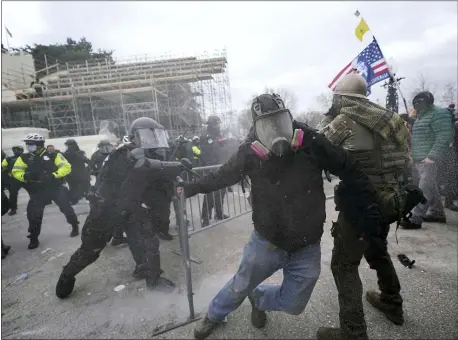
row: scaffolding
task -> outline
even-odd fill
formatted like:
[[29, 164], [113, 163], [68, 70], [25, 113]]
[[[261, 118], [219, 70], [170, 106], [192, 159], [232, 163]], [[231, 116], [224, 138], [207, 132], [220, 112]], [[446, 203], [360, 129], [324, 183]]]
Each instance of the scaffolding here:
[[194, 134], [202, 134], [202, 126], [209, 114], [221, 117], [224, 126], [229, 123], [232, 110], [226, 51], [215, 51], [211, 56], [207, 53], [199, 57], [172, 57], [150, 58], [146, 55], [131, 57], [127, 59], [111, 61], [107, 59], [87, 61], [85, 63], [72, 65], [68, 63], [57, 62], [36, 72], [29, 76], [44, 75], [39, 79], [45, 83], [41, 97], [27, 95], [27, 89], [12, 88], [11, 84], [17, 83], [7, 70], [2, 70], [2, 87], [14, 91], [17, 100], [2, 101], [2, 127], [39, 127], [48, 128], [52, 137], [82, 136], [98, 134], [101, 121], [111, 121], [120, 127], [120, 134], [125, 134], [130, 123], [138, 117], [147, 116], [159, 121], [168, 131], [170, 138], [174, 138], [185, 131]]

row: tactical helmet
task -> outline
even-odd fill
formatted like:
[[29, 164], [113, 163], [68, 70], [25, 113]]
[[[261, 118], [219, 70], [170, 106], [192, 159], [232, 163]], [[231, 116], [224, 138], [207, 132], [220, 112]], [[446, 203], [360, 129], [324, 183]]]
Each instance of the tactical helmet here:
[[129, 128], [129, 137], [130, 141], [138, 147], [148, 149], [160, 148], [164, 148], [168, 147], [167, 134], [163, 126], [157, 122], [153, 119], [148, 117], [140, 117], [132, 122]]
[[73, 139], [67, 139], [67, 140], [64, 144], [68, 146], [73, 146], [77, 145], [77, 142]]
[[45, 138], [41, 135], [37, 133], [30, 133], [32, 134], [28, 134], [23, 140], [26, 144], [43, 144], [43, 146], [45, 142]]
[[367, 98], [367, 83], [363, 76], [356, 73], [351, 73], [344, 76], [335, 87], [334, 94], [352, 97], [363, 98]]
[[434, 97], [432, 93], [428, 91], [421, 91], [415, 95], [412, 101], [412, 102], [415, 107], [415, 103], [420, 101], [424, 101], [429, 105], [433, 105], [434, 103]]
[[266, 115], [273, 114], [277, 113], [281, 111], [289, 111], [285, 106], [284, 102], [279, 95], [275, 94], [263, 94], [253, 99], [251, 107], [251, 111], [253, 120], [256, 120], [258, 117]]
[[12, 150], [14, 154], [16, 151], [23, 153], [24, 152], [24, 148], [22, 146], [18, 145], [14, 146], [13, 145]]
[[218, 116], [212, 115], [208, 117], [206, 124], [208, 125], [212, 125], [221, 124], [221, 120]]
[[192, 139], [192, 141], [196, 142], [200, 141], [200, 138], [198, 136], [194, 136]]

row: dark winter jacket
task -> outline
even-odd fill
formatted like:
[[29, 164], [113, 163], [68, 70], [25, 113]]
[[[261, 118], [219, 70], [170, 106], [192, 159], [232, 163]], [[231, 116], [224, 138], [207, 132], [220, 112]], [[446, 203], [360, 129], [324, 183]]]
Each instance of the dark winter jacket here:
[[432, 105], [425, 114], [417, 114], [417, 118], [413, 127], [411, 141], [412, 150], [411, 154], [413, 162], [420, 162], [426, 158], [430, 158], [432, 160], [439, 161], [444, 158], [451, 142], [453, 131], [449, 113], [444, 109]]
[[248, 137], [246, 141], [240, 145], [237, 151], [228, 162], [222, 165], [217, 172], [211, 173], [194, 183], [185, 183], [185, 190], [186, 196], [192, 196], [198, 193], [208, 193], [238, 183], [246, 174], [251, 180], [254, 229], [262, 236], [276, 246], [290, 252], [296, 251], [308, 244], [320, 242], [326, 216], [322, 174], [323, 170], [328, 170], [340, 178], [358, 199], [351, 201], [355, 209], [362, 212], [370, 205], [375, 203], [375, 191], [369, 179], [359, 168], [350, 153], [339, 147], [335, 146], [323, 136], [304, 125], [294, 122], [294, 128], [301, 128], [305, 134], [302, 145], [296, 153], [281, 157], [272, 157], [266, 161], [261, 160], [251, 149], [252, 136]]
[[77, 149], [79, 150], [68, 150], [63, 153], [63, 155], [68, 161], [72, 167], [72, 172], [67, 176], [74, 178], [86, 178], [88, 175], [85, 164], [89, 164], [90, 160], [86, 156], [84, 151]]
[[97, 175], [101, 168], [104, 160], [107, 158], [108, 154], [104, 154], [99, 151], [101, 150], [97, 150], [92, 154], [88, 167], [89, 171], [91, 175], [97, 176]]

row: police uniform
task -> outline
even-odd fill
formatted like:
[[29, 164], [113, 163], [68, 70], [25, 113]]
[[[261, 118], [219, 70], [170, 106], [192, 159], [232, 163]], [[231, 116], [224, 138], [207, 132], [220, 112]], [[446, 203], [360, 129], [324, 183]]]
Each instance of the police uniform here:
[[12, 176], [11, 172], [14, 165], [17, 159], [23, 152], [22, 147], [13, 147], [13, 153], [15, 148], [19, 148], [21, 150], [20, 154], [16, 154], [7, 158], [8, 167], [7, 165], [8, 190], [10, 194], [9, 196], [10, 212], [9, 214], [12, 215], [16, 214], [17, 208], [18, 193], [21, 188], [25, 188], [27, 190], [23, 183], [17, 180]]
[[[115, 227], [120, 224], [124, 226], [130, 250], [137, 265], [133, 275], [138, 278], [145, 278], [148, 287], [156, 287], [163, 283], [167, 284], [171, 282], [161, 277], [159, 245], [159, 239], [151, 223], [150, 209], [145, 198], [150, 195], [150, 189], [159, 181], [164, 181], [163, 177], [158, 179], [151, 177], [151, 173], [158, 173], [146, 167], [137, 167], [132, 161], [134, 153], [145, 149], [137, 149], [133, 143], [121, 147], [108, 156], [103, 165], [98, 177], [97, 192], [89, 198], [91, 202], [91, 208], [82, 230], [82, 243], [79, 249], [72, 255], [68, 264], [64, 267], [56, 287], [56, 295], [60, 298], [66, 298], [72, 291], [76, 280], [75, 276], [99, 257], [101, 252], [111, 238]], [[132, 123], [131, 129], [136, 124], [137, 120]], [[140, 161], [148, 163], [144, 157]]]
[[46, 204], [51, 200], [58, 206], [60, 210], [65, 216], [67, 221], [72, 227], [72, 236], [78, 236], [78, 220], [69, 200], [68, 191], [62, 184], [62, 179], [71, 172], [71, 164], [59, 153], [49, 152], [44, 148], [34, 153], [27, 153], [20, 155], [12, 167], [12, 176], [19, 181], [25, 183], [29, 190], [30, 198], [27, 207], [27, 216], [29, 223], [29, 236], [31, 243], [28, 248], [34, 248], [31, 244], [38, 246], [38, 236], [40, 235], [44, 209]]
[[[225, 139], [219, 136], [211, 136], [208, 134], [200, 137], [201, 161], [202, 166], [222, 165], [226, 160], [222, 158], [225, 153], [224, 146]], [[209, 225], [209, 221], [212, 217], [212, 212], [214, 206], [216, 219], [222, 220], [228, 217], [223, 214], [223, 204], [226, 191], [225, 189], [221, 189], [205, 195], [202, 205], [202, 221], [203, 226]]]
[[[317, 335], [319, 340], [336, 339], [368, 339], [362, 301], [362, 284], [357, 270], [363, 255], [372, 269], [376, 269], [380, 293], [368, 290], [366, 297], [371, 304], [382, 311], [393, 323], [403, 324], [402, 298], [400, 294], [400, 284], [394, 267], [387, 249], [387, 237], [391, 223], [399, 220], [401, 215], [402, 197], [399, 181], [408, 163], [408, 132], [400, 116], [368, 101], [366, 97], [366, 82], [360, 75], [352, 74], [341, 80], [340, 87], [336, 88], [333, 104], [338, 112], [335, 118], [323, 128], [323, 132], [330, 141], [349, 151], [359, 162], [363, 171], [368, 175], [377, 192], [378, 204], [383, 219], [381, 230], [375, 230], [369, 235], [362, 235], [356, 227], [358, 216], [352, 216], [350, 210], [345, 208], [345, 204], [351, 201], [351, 189], [341, 187], [336, 189], [336, 205], [340, 212], [336, 223], [333, 223], [332, 234], [334, 238], [334, 247], [332, 253], [331, 267], [339, 295], [340, 314], [340, 329], [320, 328]], [[367, 220], [360, 222], [367, 225], [371, 223]]]

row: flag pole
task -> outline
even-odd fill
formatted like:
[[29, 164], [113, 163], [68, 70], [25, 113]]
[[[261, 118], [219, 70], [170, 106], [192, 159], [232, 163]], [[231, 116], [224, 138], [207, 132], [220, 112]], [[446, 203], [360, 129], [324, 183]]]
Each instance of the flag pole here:
[[8, 51], [10, 49], [8, 36], [8, 32], [6, 31], [7, 29], [5, 24], [5, 28], [6, 40]]
[[[401, 90], [399, 85], [391, 71], [390, 67], [388, 65], [388, 72], [391, 79], [393, 79], [393, 81], [395, 84], [396, 88], [398, 91], [403, 101], [407, 115], [408, 113], [408, 109], [406, 100]], [[371, 29], [369, 29], [373, 37], [373, 40], [376, 41], [377, 44], [383, 57], [384, 59], [385, 57], [378, 41], [373, 33]], [[360, 13], [358, 9], [354, 14], [357, 17], [361, 16], [360, 15]], [[384, 60], [387, 62], [387, 59]]]

